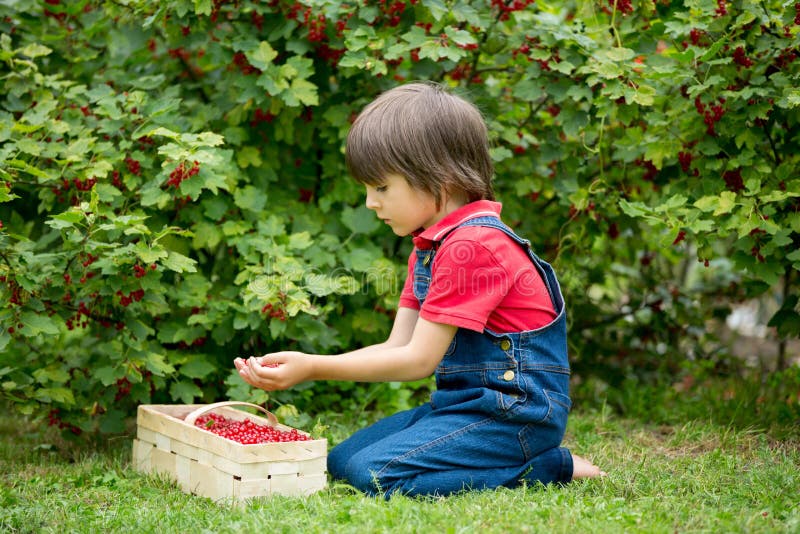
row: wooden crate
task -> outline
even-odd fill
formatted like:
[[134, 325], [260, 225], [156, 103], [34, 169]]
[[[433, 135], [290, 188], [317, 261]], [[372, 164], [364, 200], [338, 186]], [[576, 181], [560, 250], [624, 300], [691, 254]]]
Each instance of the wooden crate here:
[[[176, 481], [183, 491], [217, 500], [231, 499], [238, 500], [275, 494], [297, 496], [311, 494], [326, 487], [327, 440], [323, 439], [304, 441], [243, 445], [194, 426], [194, 420], [200, 415], [212, 411], [229, 419], [238, 420], [250, 419], [259, 424], [273, 426], [286, 432], [292, 428], [279, 423], [273, 414], [256, 405], [231, 401], [207, 405], [139, 405], [137, 416], [137, 436], [133, 441], [132, 463], [135, 469], [144, 472], [162, 473]], [[266, 418], [236, 409], [232, 405], [247, 405], [266, 412]]]

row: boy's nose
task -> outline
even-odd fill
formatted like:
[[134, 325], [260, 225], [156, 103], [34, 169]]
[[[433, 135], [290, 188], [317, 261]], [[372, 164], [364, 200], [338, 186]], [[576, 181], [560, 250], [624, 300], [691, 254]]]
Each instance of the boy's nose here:
[[372, 195], [368, 192], [367, 192], [365, 205], [368, 209], [373, 210], [377, 210], [377, 209], [379, 205], [378, 203]]

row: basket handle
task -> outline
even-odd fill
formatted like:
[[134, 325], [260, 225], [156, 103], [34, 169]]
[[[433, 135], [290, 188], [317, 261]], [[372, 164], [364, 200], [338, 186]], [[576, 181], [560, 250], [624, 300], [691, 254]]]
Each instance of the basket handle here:
[[223, 401], [202, 406], [196, 409], [187, 415], [184, 420], [187, 423], [194, 426], [197, 418], [206, 413], [220, 407], [233, 406], [245, 406], [257, 409], [264, 413], [272, 426], [279, 424], [276, 416], [272, 413], [261, 406], [252, 403], [240, 401]]

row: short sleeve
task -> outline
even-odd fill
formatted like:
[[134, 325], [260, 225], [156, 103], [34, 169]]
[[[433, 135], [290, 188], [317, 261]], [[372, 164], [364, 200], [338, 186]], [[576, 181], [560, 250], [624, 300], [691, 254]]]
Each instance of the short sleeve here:
[[416, 262], [416, 250], [415, 248], [409, 256], [408, 263], [407, 273], [403, 288], [398, 303], [399, 307], [403, 307], [418, 310], [420, 309], [419, 301], [415, 296], [413, 292], [413, 279], [414, 269]]

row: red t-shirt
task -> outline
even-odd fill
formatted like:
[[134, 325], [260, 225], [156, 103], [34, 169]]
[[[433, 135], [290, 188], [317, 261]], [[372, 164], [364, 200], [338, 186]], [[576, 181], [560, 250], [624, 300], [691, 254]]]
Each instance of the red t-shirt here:
[[500, 230], [481, 226], [469, 226], [456, 229], [446, 238], [437, 251], [432, 265], [431, 280], [428, 293], [421, 308], [413, 292], [413, 276], [417, 250], [429, 249], [451, 229], [472, 218], [489, 215], [498, 217], [502, 207], [500, 203], [484, 200], [468, 204], [444, 217], [441, 221], [417, 234], [413, 239], [415, 247], [408, 260], [408, 274], [399, 302], [399, 306], [420, 310], [420, 317], [430, 321], [452, 325], [480, 332], [486, 329], [499, 333], [516, 332], [537, 329], [550, 323], [556, 316], [548, 291], [538, 271], [523, 248]]

